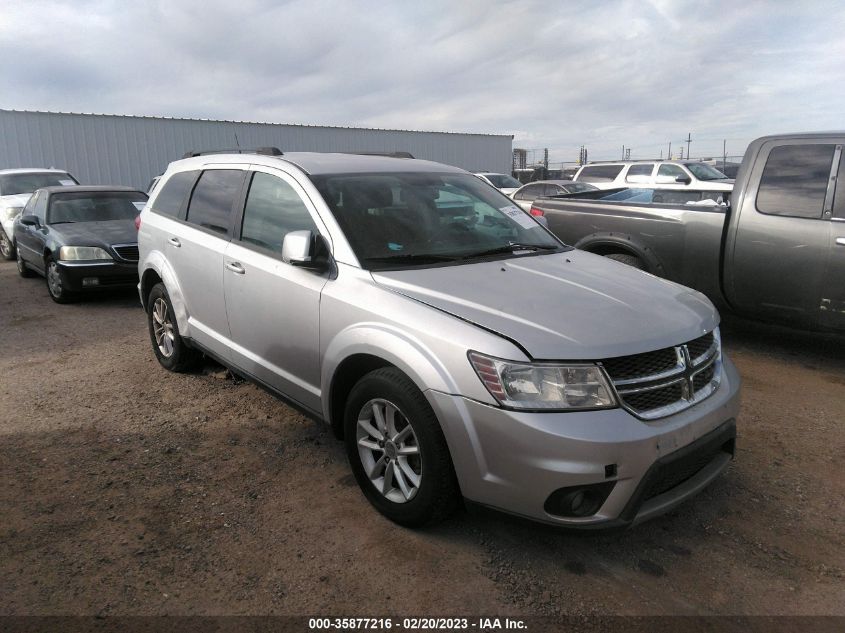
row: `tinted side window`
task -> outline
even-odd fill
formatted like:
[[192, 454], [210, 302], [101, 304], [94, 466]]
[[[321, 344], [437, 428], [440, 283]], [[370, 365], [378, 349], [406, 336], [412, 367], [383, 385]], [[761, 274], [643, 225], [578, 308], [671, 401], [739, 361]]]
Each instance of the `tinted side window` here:
[[645, 182], [650, 178], [655, 164], [636, 164], [630, 166], [626, 176], [626, 182]]
[[515, 196], [515, 199], [524, 200], [532, 200], [542, 195], [542, 185], [527, 185], [520, 190], [519, 194]]
[[845, 153], [843, 153], [840, 162], [835, 196], [833, 206], [833, 217], [839, 219], [845, 220]]
[[197, 171], [190, 171], [176, 173], [168, 179], [153, 202], [152, 211], [161, 215], [172, 217], [177, 217], [182, 207], [183, 203], [195, 181], [198, 173]]
[[32, 213], [37, 216], [42, 224], [46, 224], [47, 208], [48, 198], [47, 194], [42, 192], [38, 197], [33, 206]]
[[594, 182], [609, 182], [615, 179], [619, 174], [624, 166], [620, 165], [591, 165], [583, 168], [577, 179], [581, 181]]
[[687, 173], [680, 167], [676, 165], [672, 164], [661, 164], [658, 170], [657, 176], [661, 176], [674, 178], [681, 177], [688, 177]]
[[786, 216], [809, 218], [821, 218], [835, 146], [831, 144], [812, 144], [810, 145], [785, 145], [774, 148], [769, 155], [761, 179], [756, 201], [757, 209], [762, 213]]
[[276, 252], [281, 252], [284, 236], [291, 231], [309, 230], [316, 234], [317, 229], [303, 201], [294, 189], [281, 178], [256, 171], [250, 187], [244, 210], [241, 236], [241, 240]]
[[240, 191], [245, 172], [238, 170], [221, 170], [205, 170], [200, 177], [194, 189], [188, 208], [186, 220], [191, 223], [224, 235], [228, 235], [234, 203]]

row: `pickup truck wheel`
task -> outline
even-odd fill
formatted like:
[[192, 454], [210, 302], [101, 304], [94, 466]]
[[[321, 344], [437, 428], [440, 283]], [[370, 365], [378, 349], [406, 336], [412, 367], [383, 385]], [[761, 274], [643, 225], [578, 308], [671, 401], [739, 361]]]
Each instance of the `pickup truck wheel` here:
[[187, 371], [195, 367], [201, 359], [201, 354], [194, 349], [189, 347], [180, 335], [177, 322], [173, 312], [171, 300], [163, 283], [158, 283], [152, 289], [147, 301], [147, 316], [150, 338], [154, 352], [160, 364], [169, 371], [178, 372]]
[[646, 270], [646, 267], [643, 261], [637, 256], [625, 253], [611, 253], [604, 256], [608, 258], [641, 270]]
[[18, 249], [16, 253], [16, 258], [17, 268], [19, 275], [24, 278], [29, 278], [34, 276], [34, 272], [30, 270], [22, 258], [21, 254]]
[[0, 228], [0, 256], [6, 260], [11, 260], [15, 259], [15, 247], [2, 228]]
[[353, 473], [364, 495], [379, 512], [400, 525], [415, 527], [438, 522], [449, 516], [457, 507], [460, 495], [449, 451], [437, 418], [423, 395], [413, 382], [396, 368], [381, 368], [366, 375], [352, 388], [345, 409], [345, 443]]

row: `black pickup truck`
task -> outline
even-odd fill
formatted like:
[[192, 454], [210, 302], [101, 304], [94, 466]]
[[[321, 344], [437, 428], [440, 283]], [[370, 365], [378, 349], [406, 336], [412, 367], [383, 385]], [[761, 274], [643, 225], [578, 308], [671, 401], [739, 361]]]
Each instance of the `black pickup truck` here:
[[845, 330], [845, 162], [843, 158], [844, 132], [781, 135], [762, 137], [749, 144], [727, 205], [701, 199], [692, 204], [592, 200], [561, 197], [536, 199], [531, 214], [545, 216], [550, 229], [568, 244], [635, 266], [703, 292], [720, 307], [753, 318], [784, 323], [807, 329]]

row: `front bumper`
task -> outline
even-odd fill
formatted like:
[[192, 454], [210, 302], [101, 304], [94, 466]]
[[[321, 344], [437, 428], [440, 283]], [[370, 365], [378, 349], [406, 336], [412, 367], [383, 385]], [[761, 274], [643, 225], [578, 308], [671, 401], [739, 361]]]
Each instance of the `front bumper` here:
[[138, 269], [136, 263], [126, 263], [105, 260], [107, 261], [61, 261], [57, 262], [61, 271], [63, 281], [68, 290], [72, 292], [84, 292], [137, 286], [138, 280]]
[[[443, 427], [463, 494], [468, 500], [543, 522], [582, 528], [607, 527], [637, 523], [667, 511], [700, 491], [723, 471], [731, 459], [739, 404], [740, 379], [732, 362], [723, 356], [721, 387], [709, 398], [677, 414], [647, 423], [620, 409], [564, 413], [530, 413], [506, 410], [449, 394], [430, 391], [425, 392]], [[566, 517], [546, 511], [547, 501], [558, 489], [607, 483], [610, 493], [594, 514], [581, 517]], [[669, 481], [670, 489], [661, 484], [661, 479]]]

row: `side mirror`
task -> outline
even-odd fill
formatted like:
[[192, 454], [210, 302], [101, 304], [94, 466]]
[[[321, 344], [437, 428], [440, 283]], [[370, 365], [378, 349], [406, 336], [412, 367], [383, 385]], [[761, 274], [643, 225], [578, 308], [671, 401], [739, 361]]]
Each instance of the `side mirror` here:
[[40, 224], [38, 217], [34, 215], [22, 215], [20, 219], [21, 224], [28, 226], [33, 226], [38, 227]]
[[282, 246], [282, 260], [286, 263], [298, 267], [314, 270], [324, 270], [329, 267], [328, 248], [323, 237], [319, 235], [313, 235], [311, 231], [302, 230], [300, 231], [291, 231], [285, 235]]
[[680, 176], [676, 177], [675, 182], [683, 184], [690, 184], [692, 179], [688, 176]]

